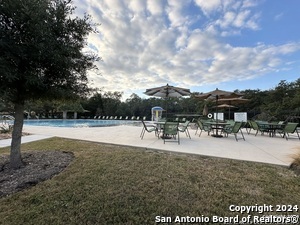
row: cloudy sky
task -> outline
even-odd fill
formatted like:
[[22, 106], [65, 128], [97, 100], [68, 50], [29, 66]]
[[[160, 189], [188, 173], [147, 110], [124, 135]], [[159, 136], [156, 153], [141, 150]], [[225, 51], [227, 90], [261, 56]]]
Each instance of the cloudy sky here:
[[275, 87], [282, 80], [293, 81], [300, 77], [300, 30], [299, 26], [300, 16], [300, 0], [151, 0], [74, 0], [74, 4], [77, 8], [75, 13], [81, 17], [84, 13], [90, 14], [95, 22], [101, 24], [98, 28], [99, 33], [90, 35], [88, 40], [90, 50], [97, 52], [102, 59], [97, 65], [99, 69], [99, 74], [90, 73], [89, 77], [93, 86], [101, 88], [105, 91], [124, 91], [124, 99], [135, 93], [144, 98], [148, 97], [142, 93], [148, 88], [160, 86], [167, 84], [191, 89], [192, 92], [206, 92], [217, 88], [231, 91], [237, 89], [258, 89], [265, 90]]

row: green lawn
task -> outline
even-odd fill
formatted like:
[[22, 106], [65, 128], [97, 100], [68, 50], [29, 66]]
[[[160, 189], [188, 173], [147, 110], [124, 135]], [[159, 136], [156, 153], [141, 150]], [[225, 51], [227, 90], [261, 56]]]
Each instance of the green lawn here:
[[[173, 221], [176, 216], [187, 217], [209, 217], [211, 222], [212, 216], [245, 216], [249, 215], [229, 211], [230, 205], [244, 206], [269, 205], [273, 206], [286, 204], [291, 205], [299, 204], [300, 194], [300, 177], [286, 167], [224, 159], [147, 151], [137, 148], [115, 146], [56, 138], [45, 140], [22, 145], [22, 151], [35, 150], [39, 151], [56, 150], [72, 151], [75, 155], [73, 162], [60, 174], [27, 190], [0, 199], [0, 224], [48, 224], [154, 224], [157, 216], [172, 217]], [[0, 154], [9, 152], [9, 148], [1, 148]], [[280, 212], [271, 212], [271, 214], [278, 215], [287, 214]], [[299, 211], [287, 213], [289, 214], [299, 215]], [[251, 211], [252, 216], [260, 214]]]

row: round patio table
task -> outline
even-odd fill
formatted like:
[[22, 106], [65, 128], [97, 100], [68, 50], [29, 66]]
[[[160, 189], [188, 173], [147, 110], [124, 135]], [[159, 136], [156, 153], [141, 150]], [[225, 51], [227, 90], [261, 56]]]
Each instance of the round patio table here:
[[211, 136], [221, 138], [219, 137], [223, 137], [224, 136], [220, 134], [219, 135], [218, 130], [222, 130], [221, 131], [223, 130], [225, 126], [229, 125], [231, 124], [224, 122], [220, 122], [212, 121], [210, 122], [205, 122], [205, 124], [210, 125], [211, 129], [215, 129], [216, 130], [216, 134], [211, 135]]

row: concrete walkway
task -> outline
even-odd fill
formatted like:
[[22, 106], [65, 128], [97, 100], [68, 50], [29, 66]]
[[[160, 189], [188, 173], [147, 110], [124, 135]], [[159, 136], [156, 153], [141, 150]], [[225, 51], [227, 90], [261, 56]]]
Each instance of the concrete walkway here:
[[[34, 141], [36, 141], [52, 137], [54, 136], [48, 135], [32, 134], [33, 135], [23, 136], [22, 139], [22, 143], [26, 143]], [[5, 147], [7, 147], [11, 145], [11, 139], [3, 139], [5, 140], [0, 140], [0, 148]]]
[[[190, 130], [191, 136], [190, 140], [184, 133], [180, 133], [180, 145], [174, 142], [169, 142], [164, 144], [162, 139], [157, 139], [153, 133], [146, 133], [142, 141], [139, 136], [143, 127], [133, 126], [94, 127], [80, 128], [52, 127], [30, 126], [24, 126], [24, 131], [34, 135], [22, 137], [22, 143], [51, 137], [55, 136], [59, 137], [83, 140], [102, 143], [106, 143], [129, 146], [141, 147], [147, 149], [151, 149], [209, 156], [227, 158], [250, 161], [289, 166], [293, 160], [292, 155], [300, 151], [300, 141], [294, 137], [288, 140], [278, 136], [273, 138], [266, 135], [259, 135], [255, 136], [254, 133], [248, 135], [244, 129], [244, 134], [246, 141], [243, 140], [235, 141], [234, 135], [231, 135], [227, 138], [216, 138], [209, 136], [203, 132], [201, 137], [194, 135], [195, 130]], [[10, 140], [0, 140], [0, 147], [10, 146]]]

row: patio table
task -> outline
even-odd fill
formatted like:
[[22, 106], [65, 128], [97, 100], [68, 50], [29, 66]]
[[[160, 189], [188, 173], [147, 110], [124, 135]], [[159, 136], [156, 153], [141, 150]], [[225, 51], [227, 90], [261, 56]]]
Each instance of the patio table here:
[[259, 125], [264, 129], [268, 130], [269, 134], [270, 137], [274, 137], [276, 132], [276, 130], [280, 130], [282, 131], [285, 125], [286, 124], [281, 124], [274, 122], [260, 122]]
[[[166, 122], [167, 121], [154, 121], [156, 122], [152, 122], [157, 126], [158, 134], [158, 138], [160, 134], [163, 129], [164, 125]], [[163, 138], [161, 139], [167, 138], [169, 137], [164, 137], [163, 135], [159, 137]]]
[[209, 125], [211, 128], [212, 129], [216, 130], [216, 134], [210, 136], [217, 137], [223, 137], [223, 135], [218, 134], [218, 130], [222, 130], [221, 131], [223, 130], [225, 126], [230, 125], [230, 123], [222, 122], [211, 121], [209, 122], [204, 122], [204, 124]]
[[163, 127], [163, 125], [167, 122], [165, 121], [156, 121], [154, 122], [153, 122], [157, 127], [160, 131]]

